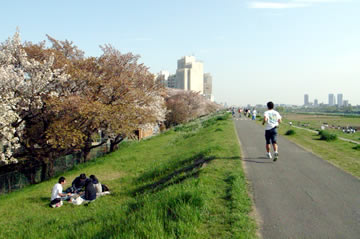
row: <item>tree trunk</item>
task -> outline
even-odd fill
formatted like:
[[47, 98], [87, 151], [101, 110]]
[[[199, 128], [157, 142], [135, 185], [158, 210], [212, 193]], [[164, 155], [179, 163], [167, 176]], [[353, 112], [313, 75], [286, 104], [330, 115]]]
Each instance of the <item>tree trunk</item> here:
[[46, 162], [42, 161], [41, 164], [41, 181], [45, 181], [47, 179], [48, 171], [48, 164]]
[[83, 162], [86, 162], [90, 160], [90, 155], [92, 143], [90, 142], [86, 142], [84, 147], [82, 151], [83, 153]]
[[109, 148], [110, 152], [114, 152], [115, 150], [115, 148], [117, 144], [116, 145], [114, 140], [110, 140], [110, 150]]
[[117, 147], [116, 147], [119, 143], [123, 141], [124, 138], [121, 136], [117, 136], [114, 140], [110, 140], [110, 152], [114, 152]]
[[41, 182], [46, 180], [54, 176], [55, 175], [54, 166], [54, 159], [50, 158], [48, 159], [46, 159], [41, 162]]

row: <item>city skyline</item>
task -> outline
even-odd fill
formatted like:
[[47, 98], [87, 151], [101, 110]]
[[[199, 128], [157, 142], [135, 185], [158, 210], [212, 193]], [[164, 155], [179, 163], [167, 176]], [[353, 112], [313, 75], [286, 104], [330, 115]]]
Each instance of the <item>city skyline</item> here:
[[41, 0], [36, 3], [20, 0], [15, 2], [7, 1], [2, 4], [2, 13], [0, 17], [2, 24], [0, 31], [2, 42], [13, 35], [18, 27], [23, 41], [39, 42], [46, 39], [46, 33], [56, 39], [72, 41], [89, 56], [99, 56], [101, 52], [99, 45], [110, 44], [124, 53], [130, 52], [141, 55], [140, 61], [150, 68], [151, 73], [156, 73], [165, 68], [172, 73], [176, 71], [176, 60], [179, 56], [193, 55], [205, 65], [204, 72], [211, 72], [213, 79], [213, 92], [216, 102], [225, 102], [229, 105], [265, 104], [269, 99], [276, 103], [302, 105], [303, 92], [319, 96], [318, 102], [327, 102], [327, 92], [342, 92], [353, 105], [360, 105], [360, 96], [358, 92], [360, 76], [359, 60], [360, 56], [360, 31], [358, 27], [360, 23], [360, 1], [348, 0], [266, 0], [190, 1], [172, 2], [161, 0], [154, 2], [137, 0], [133, 1], [66, 1], [62, 4]]
[[332, 93], [329, 93], [327, 102], [319, 102], [318, 98], [315, 98], [314, 96], [314, 101], [312, 102], [310, 97], [309, 94], [304, 94], [304, 101], [303, 105], [305, 106], [309, 106], [311, 105], [315, 106], [324, 105], [335, 106], [335, 105], [340, 107], [345, 106], [351, 105], [351, 101], [348, 99], [344, 99], [343, 96], [345, 96], [341, 93], [335, 93], [337, 94]]

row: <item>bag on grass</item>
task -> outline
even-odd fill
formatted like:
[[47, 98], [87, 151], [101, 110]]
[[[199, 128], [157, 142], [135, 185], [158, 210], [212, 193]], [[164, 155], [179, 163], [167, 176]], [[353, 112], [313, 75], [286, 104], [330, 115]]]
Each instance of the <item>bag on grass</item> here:
[[81, 205], [85, 200], [80, 196], [77, 197], [72, 199], [71, 202], [75, 205]]
[[102, 184], [102, 192], [110, 191], [108, 187], [106, 185]]

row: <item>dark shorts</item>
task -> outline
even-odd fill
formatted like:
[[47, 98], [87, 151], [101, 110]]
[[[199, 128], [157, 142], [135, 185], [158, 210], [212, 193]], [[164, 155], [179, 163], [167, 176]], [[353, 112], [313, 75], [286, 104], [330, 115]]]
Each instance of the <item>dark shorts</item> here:
[[273, 143], [271, 144], [277, 143], [277, 128], [275, 128], [277, 127], [273, 128], [269, 130], [265, 130], [265, 134], [266, 144], [268, 144]]

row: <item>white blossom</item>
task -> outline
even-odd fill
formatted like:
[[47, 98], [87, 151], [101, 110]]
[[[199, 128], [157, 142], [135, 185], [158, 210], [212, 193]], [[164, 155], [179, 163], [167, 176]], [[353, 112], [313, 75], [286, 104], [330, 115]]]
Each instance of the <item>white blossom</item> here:
[[20, 148], [20, 137], [22, 137], [22, 132], [26, 124], [21, 117], [24, 117], [33, 110], [40, 109], [43, 105], [43, 96], [49, 94], [53, 94], [58, 91], [57, 87], [69, 77], [60, 70], [53, 71], [51, 68], [54, 61], [53, 57], [42, 63], [28, 57], [21, 43], [20, 35], [17, 31], [13, 36], [0, 45], [0, 140], [1, 144], [0, 153], [0, 164], [18, 162], [14, 157], [14, 153]]

